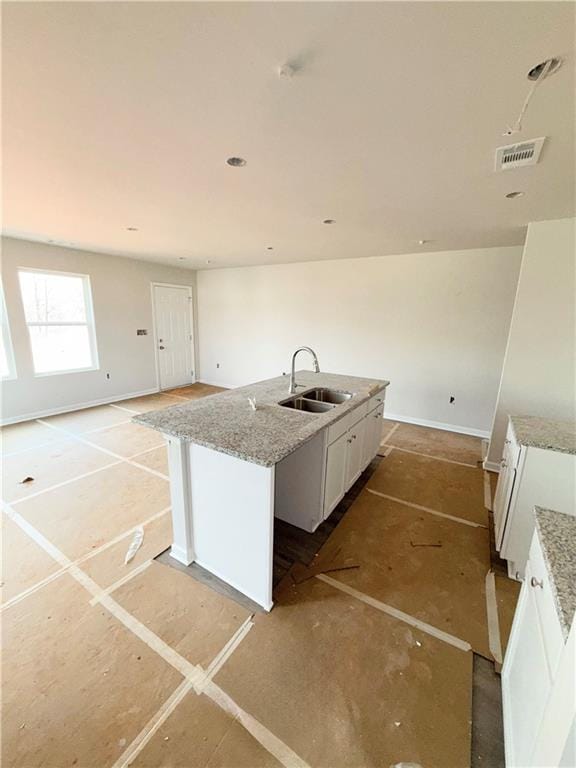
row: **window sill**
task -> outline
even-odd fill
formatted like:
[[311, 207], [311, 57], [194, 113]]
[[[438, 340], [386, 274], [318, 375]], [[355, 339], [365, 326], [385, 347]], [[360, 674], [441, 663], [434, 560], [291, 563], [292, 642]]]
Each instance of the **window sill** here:
[[92, 372], [99, 371], [101, 367], [97, 366], [95, 367], [84, 368], [76, 369], [67, 369], [55, 371], [38, 373], [34, 373], [34, 378], [41, 378], [55, 376], [60, 376], [72, 374]]

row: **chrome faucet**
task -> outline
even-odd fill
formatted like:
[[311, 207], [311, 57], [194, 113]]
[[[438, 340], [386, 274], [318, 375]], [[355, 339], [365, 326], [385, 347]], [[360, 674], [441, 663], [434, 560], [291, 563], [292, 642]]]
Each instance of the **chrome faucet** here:
[[289, 387], [289, 393], [294, 394], [296, 390], [297, 385], [295, 381], [295, 363], [298, 353], [302, 351], [307, 351], [313, 356], [314, 370], [316, 373], [320, 372], [319, 364], [317, 356], [315, 352], [309, 347], [303, 346], [296, 350], [292, 357], [291, 371]]

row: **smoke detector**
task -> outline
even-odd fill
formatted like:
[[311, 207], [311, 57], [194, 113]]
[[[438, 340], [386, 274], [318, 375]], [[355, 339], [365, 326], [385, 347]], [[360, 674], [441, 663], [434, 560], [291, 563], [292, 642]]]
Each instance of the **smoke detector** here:
[[495, 171], [500, 171], [515, 168], [534, 165], [538, 163], [541, 151], [547, 137], [542, 137], [535, 139], [521, 142], [500, 147], [496, 149], [495, 158]]

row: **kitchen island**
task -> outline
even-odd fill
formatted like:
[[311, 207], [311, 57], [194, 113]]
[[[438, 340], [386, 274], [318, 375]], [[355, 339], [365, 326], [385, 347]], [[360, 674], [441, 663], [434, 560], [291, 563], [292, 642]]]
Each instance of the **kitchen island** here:
[[164, 433], [168, 446], [173, 529], [171, 556], [186, 565], [195, 562], [267, 610], [272, 608], [273, 534], [275, 516], [311, 532], [327, 517], [378, 451], [387, 381], [304, 371], [297, 372], [295, 393], [289, 393], [289, 379], [285, 375], [176, 406], [135, 416], [134, 421]]

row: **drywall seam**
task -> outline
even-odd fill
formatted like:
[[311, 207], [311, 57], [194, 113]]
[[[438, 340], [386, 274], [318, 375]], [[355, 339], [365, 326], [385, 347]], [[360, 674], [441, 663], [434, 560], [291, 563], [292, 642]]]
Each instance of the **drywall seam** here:
[[5, 426], [23, 422], [30, 421], [71, 412], [78, 410], [82, 410], [101, 405], [111, 404], [117, 402], [119, 397], [129, 399], [146, 396], [160, 392], [157, 388], [153, 388], [123, 395], [82, 402], [69, 406], [43, 410], [37, 412], [29, 413], [6, 419], [0, 419], [0, 425]]
[[428, 513], [437, 516], [473, 527], [486, 529], [488, 526], [445, 513], [411, 502], [400, 499], [387, 494], [382, 493], [373, 489], [367, 488], [366, 490], [370, 493], [378, 496]]
[[469, 643], [458, 638], [397, 609], [357, 590], [324, 574], [318, 574], [316, 578], [365, 603], [430, 635], [463, 651], [471, 651], [471, 646]]
[[478, 465], [452, 460], [447, 458], [420, 452], [415, 451], [390, 444], [390, 447], [395, 450], [400, 451], [414, 455], [421, 456], [427, 458], [445, 462], [457, 465], [476, 469]]

